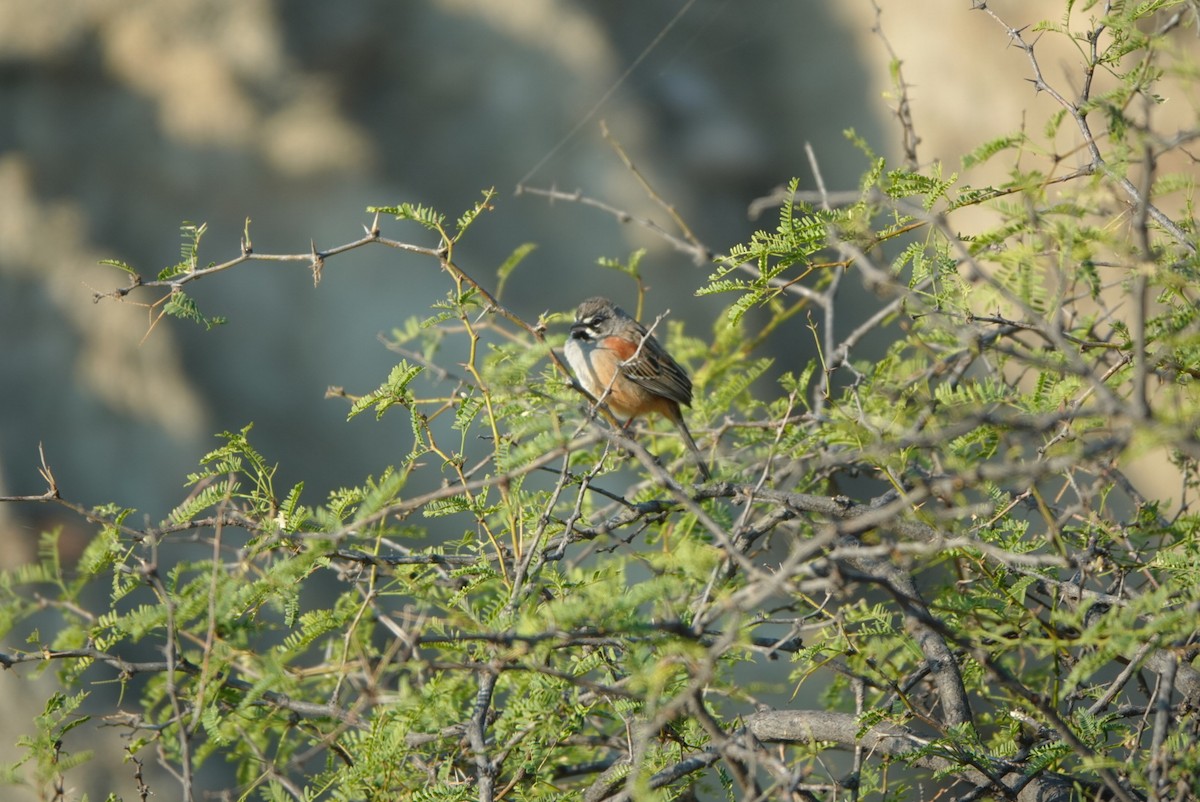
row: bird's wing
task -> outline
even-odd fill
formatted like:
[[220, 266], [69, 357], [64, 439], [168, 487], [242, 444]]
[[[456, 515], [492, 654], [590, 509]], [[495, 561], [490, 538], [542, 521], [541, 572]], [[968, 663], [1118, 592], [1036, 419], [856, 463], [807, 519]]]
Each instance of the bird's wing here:
[[684, 406], [690, 405], [692, 398], [692, 383], [686, 372], [666, 351], [651, 334], [642, 346], [636, 357], [623, 367], [623, 373], [631, 380], [658, 395], [671, 399]]

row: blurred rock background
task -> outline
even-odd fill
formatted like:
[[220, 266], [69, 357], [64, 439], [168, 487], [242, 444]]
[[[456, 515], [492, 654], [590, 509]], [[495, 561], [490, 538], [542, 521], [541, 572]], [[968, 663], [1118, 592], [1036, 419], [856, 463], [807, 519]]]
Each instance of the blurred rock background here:
[[[215, 443], [212, 433], [256, 422], [252, 442], [283, 467], [279, 487], [304, 479], [308, 501], [381, 470], [407, 450], [408, 426], [401, 415], [345, 421], [345, 402], [323, 398], [329, 384], [360, 393], [379, 384], [395, 360], [376, 337], [426, 309], [448, 286], [433, 263], [374, 247], [330, 260], [316, 289], [305, 265], [253, 263], [190, 286], [203, 311], [230, 319], [212, 331], [171, 319], [149, 328], [155, 313], [129, 302], [92, 302], [93, 293], [124, 285], [125, 276], [97, 260], [120, 258], [149, 276], [178, 259], [181, 221], [208, 222], [201, 261], [235, 257], [246, 217], [257, 252], [303, 252], [354, 240], [370, 220], [364, 207], [414, 200], [455, 216], [491, 185], [499, 191], [496, 209], [477, 224], [456, 257], [483, 280], [522, 242], [539, 245], [506, 289], [506, 302], [530, 318], [601, 290], [629, 302], [633, 288], [594, 263], [648, 246], [649, 313], [669, 308], [703, 337], [721, 302], [691, 297], [709, 272], [635, 228], [579, 206], [512, 194], [518, 184], [576, 190], [667, 224], [598, 133], [600, 119], [704, 242], [719, 252], [772, 220], [748, 221], [747, 205], [796, 174], [813, 187], [803, 145], [812, 143], [829, 189], [853, 188], [866, 163], [841, 133], [852, 127], [881, 153], [897, 156], [898, 128], [890, 112], [888, 54], [875, 34], [876, 12], [869, 0], [698, 0], [686, 6], [678, 0], [615, 0], [586, 4], [557, 0], [425, 0], [421, 2], [273, 0], [5, 0], [0, 12], [0, 495], [41, 493], [39, 442], [67, 497], [88, 504], [120, 502], [156, 521], [184, 496], [184, 476]], [[922, 160], [945, 159], [954, 170], [962, 153], [1018, 124], [1023, 108], [1043, 116], [1054, 107], [1031, 91], [1026, 62], [995, 23], [960, 0], [880, 0], [883, 27], [907, 72]], [[80, 548], [90, 531], [47, 507], [0, 505], [0, 561], [10, 565], [32, 557], [38, 532], [62, 524], [65, 542]], [[993, 5], [1015, 27], [1037, 22], [1046, 11], [1036, 0], [1001, 0]], [[432, 245], [420, 229], [384, 223], [390, 236]], [[617, 81], [661, 33], [660, 39], [625, 81]], [[808, 352], [783, 353], [801, 364]]]
[[[207, 222], [201, 261], [221, 261], [236, 255], [246, 216], [256, 251], [296, 253], [360, 237], [367, 205], [419, 201], [455, 216], [491, 185], [499, 190], [497, 209], [478, 224], [457, 257], [485, 280], [515, 247], [530, 240], [539, 246], [508, 287], [507, 301], [525, 315], [569, 307], [596, 290], [632, 299], [632, 287], [594, 263], [649, 245], [650, 310], [670, 308], [705, 333], [718, 305], [690, 297], [708, 273], [641, 232], [581, 207], [512, 194], [519, 181], [560, 143], [681, 9], [681, 3], [443, 0], [333, 4], [308, 0], [73, 0], [50, 7], [31, 0], [0, 5], [0, 413], [0, 494], [38, 493], [37, 448], [40, 441], [66, 495], [90, 505], [115, 500], [157, 519], [182, 498], [184, 476], [215, 443], [213, 433], [255, 422], [254, 443], [285, 466], [282, 486], [304, 478], [315, 502], [329, 489], [378, 471], [407, 449], [408, 426], [400, 419], [345, 421], [345, 403], [322, 398], [328, 384], [359, 393], [379, 384], [395, 360], [376, 337], [429, 307], [448, 287], [433, 263], [373, 247], [330, 261], [317, 288], [304, 265], [253, 264], [190, 286], [203, 311], [230, 319], [213, 331], [165, 319], [147, 335], [154, 312], [131, 303], [93, 302], [93, 293], [124, 285], [125, 275], [96, 261], [117, 257], [149, 275], [178, 260], [181, 221]], [[831, 18], [824, 4], [755, 0], [745, 4], [698, 0], [592, 118], [527, 181], [532, 186], [578, 189], [620, 207], [661, 218], [597, 131], [601, 119], [705, 242], [718, 251], [748, 236], [747, 204], [794, 174], [808, 174], [802, 144], [812, 141], [833, 187], [854, 181], [862, 164], [840, 133], [851, 125], [884, 149], [890, 137], [887, 109], [858, 52], [873, 46], [868, 19]], [[27, 558], [53, 509], [3, 507], [6, 563]], [[433, 244], [417, 227], [392, 225], [388, 234]]]

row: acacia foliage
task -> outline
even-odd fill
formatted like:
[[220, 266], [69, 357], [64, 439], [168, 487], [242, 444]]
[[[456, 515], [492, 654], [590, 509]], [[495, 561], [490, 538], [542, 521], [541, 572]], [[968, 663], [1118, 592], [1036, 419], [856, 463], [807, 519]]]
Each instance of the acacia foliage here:
[[[227, 794], [246, 799], [655, 799], [659, 798], [906, 799], [934, 788], [983, 799], [1188, 799], [1200, 769], [1196, 624], [1200, 595], [1196, 503], [1200, 416], [1194, 384], [1200, 366], [1193, 172], [1163, 173], [1156, 165], [1191, 152], [1200, 130], [1160, 131], [1152, 125], [1159, 81], [1198, 69], [1176, 29], [1197, 23], [1187, 2], [1074, 6], [1039, 32], [1076, 43], [1085, 75], [1109, 75], [1105, 90], [1059, 88], [1043, 77], [1032, 32], [999, 27], [1027, 56], [1033, 85], [1059, 106], [1045, 131], [1019, 130], [979, 146], [957, 172], [919, 163], [905, 114], [906, 163], [896, 167], [863, 146], [866, 171], [854, 192], [781, 192], [777, 226], [722, 256], [701, 291], [729, 298], [729, 311], [706, 333], [654, 317], [656, 335], [694, 372], [698, 393], [690, 419], [713, 460], [717, 480], [699, 486], [678, 441], [665, 434], [628, 435], [573, 387], [557, 353], [568, 312], [528, 321], [508, 308], [501, 291], [528, 248], [501, 264], [494, 282], [455, 262], [454, 250], [492, 195], [453, 222], [421, 205], [381, 206], [366, 237], [331, 251], [263, 257], [247, 245], [232, 263], [199, 265], [200, 226], [187, 225], [183, 261], [148, 280], [123, 263], [131, 284], [113, 294], [160, 292], [164, 311], [212, 325], [186, 294], [188, 284], [257, 258], [297, 259], [319, 273], [343, 250], [380, 244], [422, 254], [447, 274], [446, 294], [392, 335], [402, 359], [377, 389], [349, 396], [349, 414], [402, 415], [412, 424], [406, 455], [385, 472], [319, 500], [275, 483], [275, 463], [254, 446], [251, 427], [225, 434], [189, 480], [192, 490], [168, 519], [148, 527], [119, 505], [86, 511], [61, 496], [48, 465], [46, 496], [16, 500], [66, 505], [96, 526], [79, 564], [64, 566], [48, 532], [41, 562], [0, 577], [3, 666], [55, 672], [58, 689], [24, 738], [29, 757], [9, 772], [53, 795], [84, 754], [82, 704], [99, 682], [120, 684], [108, 720], [126, 729], [140, 792], [199, 798], [198, 768], [219, 759], [232, 768]], [[1168, 458], [1172, 479], [1147, 491], [1123, 469], [1133, 457], [1158, 453]], [[797, 365], [767, 355], [803, 319], [819, 356]], [[426, 249], [383, 234], [380, 214], [435, 232], [441, 245]], [[1004, 183], [974, 186], [970, 171], [1001, 158], [1012, 167]], [[146, 787], [141, 763], [165, 766], [179, 789]], [[662, 308], [661, 298], [642, 296], [637, 257], [617, 266], [634, 279], [639, 307]], [[967, 236], [956, 224], [965, 211], [987, 211], [989, 225]], [[305, 590], [330, 578], [341, 588], [332, 599]], [[866, 355], [862, 342], [884, 337], [884, 353]], [[1083, 147], [1060, 151], [1064, 127]]]

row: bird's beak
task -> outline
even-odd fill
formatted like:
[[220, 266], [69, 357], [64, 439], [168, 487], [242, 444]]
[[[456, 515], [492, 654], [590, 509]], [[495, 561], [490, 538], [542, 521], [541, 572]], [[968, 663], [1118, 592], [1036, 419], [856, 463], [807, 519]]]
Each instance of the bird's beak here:
[[590, 335], [588, 326], [581, 322], [575, 322], [570, 328], [570, 336], [574, 339], [589, 339]]

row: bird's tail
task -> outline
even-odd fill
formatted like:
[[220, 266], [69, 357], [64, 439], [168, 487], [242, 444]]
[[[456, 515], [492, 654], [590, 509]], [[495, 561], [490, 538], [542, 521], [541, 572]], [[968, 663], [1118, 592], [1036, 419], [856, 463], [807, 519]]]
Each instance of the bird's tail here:
[[673, 421], [680, 432], [695, 461], [698, 468], [703, 477], [704, 481], [711, 481], [713, 477], [703, 456], [680, 413], [677, 418]]

